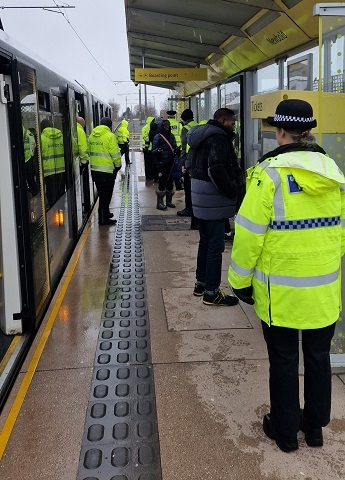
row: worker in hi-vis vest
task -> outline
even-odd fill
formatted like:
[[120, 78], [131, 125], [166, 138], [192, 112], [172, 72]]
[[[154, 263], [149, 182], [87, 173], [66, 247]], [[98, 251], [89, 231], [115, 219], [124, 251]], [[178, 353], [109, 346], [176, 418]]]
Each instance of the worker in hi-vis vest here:
[[112, 219], [113, 215], [109, 210], [109, 206], [112, 198], [113, 190], [117, 172], [121, 169], [121, 153], [115, 135], [112, 131], [112, 120], [108, 117], [103, 117], [99, 125], [93, 129], [89, 137], [89, 145], [90, 165], [92, 178], [96, 185], [99, 196], [99, 206], [98, 210], [99, 218], [99, 225], [112, 225], [116, 224], [116, 220]]
[[117, 141], [121, 152], [121, 156], [124, 155], [126, 165], [132, 164], [131, 163], [129, 157], [129, 149], [130, 133], [128, 127], [129, 122], [125, 119], [124, 119], [122, 120], [121, 120], [119, 128], [117, 130]]
[[41, 131], [41, 149], [42, 155], [45, 190], [48, 207], [52, 207], [59, 198], [65, 193], [66, 189], [65, 164], [64, 149], [64, 142], [63, 135], [60, 129], [52, 126], [52, 122], [47, 118], [42, 120], [40, 125]]

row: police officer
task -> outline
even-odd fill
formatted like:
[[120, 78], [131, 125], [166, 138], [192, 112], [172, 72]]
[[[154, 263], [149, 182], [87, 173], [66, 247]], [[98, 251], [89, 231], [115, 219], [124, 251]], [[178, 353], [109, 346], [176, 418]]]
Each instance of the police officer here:
[[112, 130], [112, 120], [106, 116], [101, 119], [100, 125], [94, 128], [89, 137], [90, 166], [91, 170], [92, 178], [96, 185], [99, 196], [99, 225], [114, 225], [117, 221], [112, 219], [109, 211], [109, 207], [111, 200], [117, 172], [121, 169], [121, 153], [115, 136]]
[[[279, 103], [274, 116], [267, 119], [268, 124], [276, 127], [276, 137], [279, 147], [265, 155], [254, 169], [250, 170], [249, 187], [235, 220], [235, 233], [228, 279], [239, 299], [254, 306], [256, 313], [261, 320], [269, 358], [270, 412], [263, 418], [263, 431], [284, 453], [298, 449], [297, 432], [301, 429], [305, 434], [306, 443], [311, 447], [321, 447], [323, 443], [322, 428], [330, 422], [331, 392], [330, 345], [341, 308], [341, 258], [344, 252], [345, 224], [345, 178], [337, 165], [315, 141], [309, 130], [317, 126], [310, 103], [297, 99], [287, 99]], [[300, 413], [298, 368], [299, 360], [299, 330], [301, 330], [304, 361], [304, 410]]]

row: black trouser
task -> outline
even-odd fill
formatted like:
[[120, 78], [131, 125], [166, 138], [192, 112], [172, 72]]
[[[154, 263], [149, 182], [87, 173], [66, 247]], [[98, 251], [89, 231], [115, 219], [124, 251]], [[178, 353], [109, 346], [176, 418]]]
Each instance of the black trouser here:
[[[262, 322], [264, 337], [267, 345], [270, 367], [269, 381], [271, 410], [271, 417], [278, 434], [287, 436], [296, 434], [300, 428], [299, 379], [298, 375], [299, 355], [299, 330], [281, 327], [269, 326], [264, 322]], [[318, 428], [326, 425], [330, 422], [331, 400], [331, 384], [330, 345], [335, 329], [335, 323], [327, 327], [302, 331], [302, 346], [304, 361], [304, 416], [306, 424], [310, 427]]]
[[99, 206], [98, 211], [101, 216], [109, 214], [109, 207], [112, 197], [115, 180], [115, 175], [109, 174], [109, 180], [102, 181], [94, 180], [95, 182], [99, 197]]
[[145, 176], [147, 180], [153, 179], [154, 178], [153, 163], [152, 153], [151, 150], [145, 149], [143, 150], [144, 156], [144, 164]]
[[173, 164], [173, 162], [168, 161], [166, 162], [157, 162], [156, 165], [157, 170], [158, 174], [158, 181], [159, 179], [158, 188], [161, 192], [162, 191], [166, 190], [171, 191], [173, 190], [173, 177], [170, 175], [172, 170]]
[[184, 180], [185, 200], [185, 205], [187, 210], [192, 210], [191, 188], [191, 181], [190, 174], [188, 169], [187, 168], [183, 175]]
[[129, 144], [127, 143], [122, 143], [124, 144], [119, 144], [119, 145], [121, 152], [121, 156], [124, 155], [125, 157], [125, 163], [128, 164], [130, 163], [129, 154]]

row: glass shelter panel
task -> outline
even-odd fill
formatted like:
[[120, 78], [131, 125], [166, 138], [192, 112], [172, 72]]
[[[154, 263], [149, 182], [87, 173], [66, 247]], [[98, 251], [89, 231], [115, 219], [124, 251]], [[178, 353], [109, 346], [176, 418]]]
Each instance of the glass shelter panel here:
[[257, 93], [262, 93], [271, 91], [279, 89], [279, 71], [278, 66], [276, 63], [260, 69], [259, 69], [257, 73], [257, 87], [258, 89]]
[[236, 118], [235, 126], [234, 131], [235, 135], [234, 144], [235, 150], [240, 163], [242, 158], [241, 137], [241, 80], [234, 80], [225, 84], [225, 107], [226, 107], [234, 111]]
[[[322, 29], [322, 41], [323, 49], [321, 59], [321, 70], [323, 74], [322, 82], [319, 82], [319, 99], [320, 97], [319, 107], [320, 133], [319, 142], [330, 157], [334, 159], [341, 170], [345, 173], [345, 122], [339, 119], [343, 119], [345, 102], [344, 83], [345, 74], [344, 61], [345, 16], [326, 16], [320, 18]], [[345, 365], [345, 311], [343, 310], [337, 323], [334, 337], [331, 346], [331, 353], [334, 354], [332, 360], [333, 364], [340, 363]], [[331, 96], [336, 99], [331, 112], [327, 111], [326, 95]], [[342, 304], [344, 309], [345, 301], [345, 285], [343, 276], [342, 281]], [[342, 274], [344, 277], [345, 267], [345, 260], [343, 256], [342, 267]], [[343, 359], [338, 362], [338, 357]]]

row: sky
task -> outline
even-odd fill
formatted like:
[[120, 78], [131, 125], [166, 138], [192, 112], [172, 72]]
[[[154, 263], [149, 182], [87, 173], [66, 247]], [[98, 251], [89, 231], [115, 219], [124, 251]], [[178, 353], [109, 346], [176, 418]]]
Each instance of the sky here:
[[[84, 85], [92, 92], [106, 102], [113, 100], [121, 105], [120, 113], [125, 110], [126, 106], [132, 108], [139, 103], [139, 90], [130, 79], [130, 72], [126, 28], [124, 0], [71, 0], [67, 3], [59, 0], [0, 0], [0, 16], [5, 32], [19, 42], [54, 66], [57, 70]], [[162, 104], [169, 94], [168, 90], [147, 85], [147, 103], [155, 106], [158, 114]], [[60, 9], [63, 14], [40, 9], [18, 8], [2, 8], [15, 6], [28, 7], [38, 6], [51, 7], [55, 5], [67, 5], [76, 7], [68, 9]], [[142, 103], [144, 103], [144, 91], [142, 87]]]

